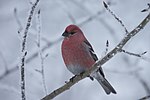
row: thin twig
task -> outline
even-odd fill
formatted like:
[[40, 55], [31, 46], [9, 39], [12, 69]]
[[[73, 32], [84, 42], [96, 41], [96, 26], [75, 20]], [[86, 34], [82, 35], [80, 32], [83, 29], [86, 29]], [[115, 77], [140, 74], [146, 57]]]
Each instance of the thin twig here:
[[146, 57], [143, 55], [147, 53], [147, 51], [144, 52], [140, 54], [133, 53], [122, 49], [122, 50], [119, 51], [122, 52], [132, 56], [138, 57], [143, 60], [149, 62], [150, 62], [150, 58], [148, 57]]
[[107, 56], [106, 55], [108, 52], [109, 45], [109, 41], [107, 39], [106, 43], [106, 47], [104, 53], [103, 51], [101, 57]]
[[37, 0], [32, 7], [29, 15], [25, 29], [23, 35], [23, 39], [21, 45], [21, 62], [20, 66], [21, 74], [21, 94], [22, 100], [26, 100], [25, 89], [25, 62], [26, 58], [25, 58], [27, 54], [26, 47], [27, 41], [28, 31], [31, 25], [31, 23], [34, 11], [39, 1], [40, 0]]
[[46, 85], [45, 81], [44, 68], [44, 60], [41, 48], [41, 26], [40, 22], [41, 24], [40, 15], [40, 11], [39, 9], [36, 19], [37, 19], [36, 23], [37, 21], [37, 28], [38, 32], [37, 37], [37, 44], [39, 51], [39, 55], [41, 67], [41, 71], [40, 71], [42, 75], [42, 80], [45, 93], [46, 95], [47, 93]]
[[127, 35], [128, 31], [127, 28], [125, 26], [121, 20], [121, 19], [116, 16], [112, 10], [111, 12], [111, 10], [105, 2], [103, 1], [104, 6], [111, 14], [121, 25], [124, 29]]
[[148, 8], [142, 10], [141, 12], [146, 12], [150, 10], [150, 3], [146, 4], [148, 5]]
[[107, 54], [109, 46], [109, 41], [107, 39], [106, 45], [105, 56]]
[[101, 66], [111, 59], [113, 57], [118, 53], [119, 53], [119, 52], [130, 39], [137, 34], [140, 30], [144, 28], [146, 24], [150, 21], [150, 12], [147, 17], [133, 30], [131, 32], [127, 34], [126, 35], [117, 46], [104, 57], [100, 60], [97, 61], [90, 69], [79, 75], [77, 75], [64, 85], [61, 87], [55, 90], [51, 93], [43, 98], [42, 100], [50, 100], [52, 99], [66, 90], [67, 90], [72, 86], [81, 80], [85, 78], [90, 75], [90, 73], [96, 70], [97, 70], [99, 65]]
[[21, 34], [20, 34], [23, 29], [23, 28], [18, 16], [17, 8], [14, 8], [14, 16], [18, 25], [19, 29], [18, 27], [18, 33], [20, 36], [21, 38]]
[[121, 52], [134, 56], [138, 57], [142, 57], [143, 55], [147, 53], [147, 51], [144, 52], [140, 54], [133, 53], [122, 49], [121, 49], [120, 53]]
[[143, 97], [140, 99], [138, 100], [146, 100], [150, 99], [150, 95]]

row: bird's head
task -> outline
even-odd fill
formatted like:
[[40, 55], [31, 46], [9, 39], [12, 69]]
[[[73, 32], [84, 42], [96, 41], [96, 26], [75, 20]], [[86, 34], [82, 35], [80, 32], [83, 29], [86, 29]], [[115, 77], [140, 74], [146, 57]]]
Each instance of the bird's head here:
[[81, 33], [82, 33], [82, 32], [78, 26], [74, 25], [71, 25], [67, 26], [63, 34], [62, 35], [62, 36], [67, 37], [69, 37], [78, 33], [78, 34]]

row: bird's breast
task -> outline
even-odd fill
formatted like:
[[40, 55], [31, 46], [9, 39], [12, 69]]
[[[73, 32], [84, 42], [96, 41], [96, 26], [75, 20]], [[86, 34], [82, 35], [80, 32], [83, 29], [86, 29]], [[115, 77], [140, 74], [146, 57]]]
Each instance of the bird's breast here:
[[91, 67], [95, 62], [91, 57], [89, 54], [89, 53], [85, 47], [85, 46], [82, 45], [81, 42], [77, 42], [71, 41], [67, 42], [69, 41], [63, 41], [62, 46], [62, 53], [64, 61], [67, 67], [73, 74], [77, 72], [73, 72], [73, 68], [74, 69], [78, 71], [79, 70], [83, 70], [83, 69], [85, 70]]

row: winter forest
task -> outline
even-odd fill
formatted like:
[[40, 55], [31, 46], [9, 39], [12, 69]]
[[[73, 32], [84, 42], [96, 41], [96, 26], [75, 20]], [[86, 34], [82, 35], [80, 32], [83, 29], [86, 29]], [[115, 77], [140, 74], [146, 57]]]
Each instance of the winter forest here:
[[[0, 0], [0, 70], [0, 100], [52, 100], [50, 99], [59, 100], [150, 100], [150, 36], [149, 32], [150, 28], [150, 0]], [[92, 68], [80, 74], [75, 76], [67, 69], [62, 57], [61, 47], [63, 39], [62, 34], [67, 26], [71, 24], [77, 25], [83, 32], [88, 41], [90, 42], [95, 52], [98, 57], [98, 61], [92, 66]], [[93, 71], [97, 70], [99, 65], [102, 67], [106, 78], [116, 90], [117, 94], [113, 94], [107, 95], [101, 86], [96, 80], [92, 80], [88, 77]]]

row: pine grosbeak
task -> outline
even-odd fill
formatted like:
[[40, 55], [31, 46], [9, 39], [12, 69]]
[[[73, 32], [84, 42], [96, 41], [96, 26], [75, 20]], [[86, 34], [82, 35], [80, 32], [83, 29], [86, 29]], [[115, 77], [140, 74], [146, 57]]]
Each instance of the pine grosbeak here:
[[[78, 26], [74, 25], [69, 25], [65, 30], [65, 32], [61, 35], [65, 37], [62, 43], [62, 47], [61, 48], [62, 52], [62, 56], [65, 64], [67, 67], [67, 69], [75, 75], [77, 75], [85, 71], [91, 67], [98, 59], [91, 45], [85, 37], [83, 33]], [[116, 94], [116, 92], [109, 82], [106, 79], [103, 72], [102, 68], [100, 67], [97, 71], [93, 72], [89, 77], [92, 79], [94, 79], [95, 78], [100, 84], [103, 88], [105, 90], [106, 94], [110, 94], [111, 92], [115, 94]]]

